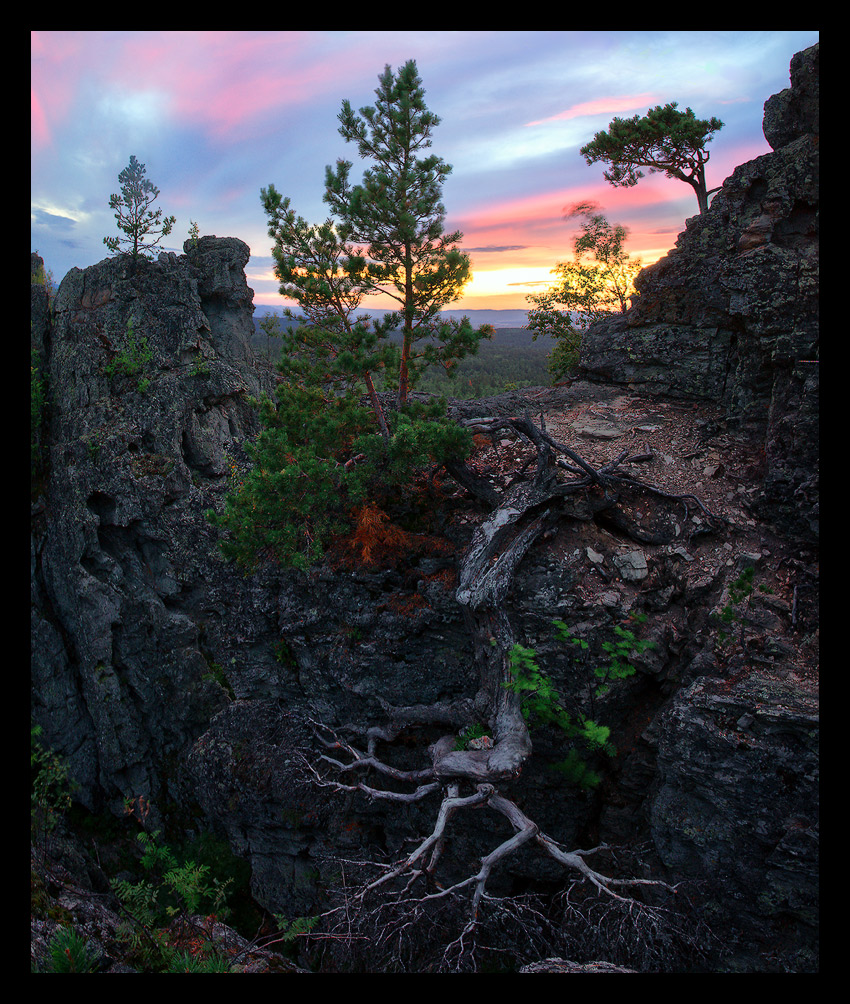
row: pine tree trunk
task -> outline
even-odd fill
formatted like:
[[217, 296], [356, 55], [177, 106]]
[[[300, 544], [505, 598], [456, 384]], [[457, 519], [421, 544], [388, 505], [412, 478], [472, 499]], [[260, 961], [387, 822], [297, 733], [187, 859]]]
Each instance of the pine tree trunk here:
[[385, 415], [372, 380], [370, 372], [366, 372], [364, 376], [372, 408], [378, 422], [381, 433], [385, 443], [389, 442], [390, 435]]
[[410, 379], [409, 365], [413, 339], [413, 271], [411, 261], [411, 247], [408, 243], [405, 247], [405, 256], [404, 321], [402, 355], [399, 376], [398, 404], [401, 408], [407, 403]]

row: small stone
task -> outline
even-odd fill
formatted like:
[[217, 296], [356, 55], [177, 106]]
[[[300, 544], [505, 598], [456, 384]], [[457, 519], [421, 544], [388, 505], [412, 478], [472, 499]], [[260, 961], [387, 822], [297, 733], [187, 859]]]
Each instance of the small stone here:
[[627, 581], [639, 581], [647, 577], [648, 571], [645, 557], [642, 551], [636, 550], [625, 554], [617, 555], [613, 558], [614, 563], [623, 579]]

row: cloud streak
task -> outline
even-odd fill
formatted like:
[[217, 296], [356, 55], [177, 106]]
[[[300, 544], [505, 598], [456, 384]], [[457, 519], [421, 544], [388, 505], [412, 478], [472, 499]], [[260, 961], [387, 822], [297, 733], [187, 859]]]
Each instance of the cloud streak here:
[[658, 97], [650, 92], [637, 95], [625, 95], [614, 97], [604, 97], [578, 103], [554, 115], [526, 123], [526, 127], [538, 126], [552, 122], [569, 120], [582, 117], [615, 115], [621, 112], [634, 111], [659, 103]]

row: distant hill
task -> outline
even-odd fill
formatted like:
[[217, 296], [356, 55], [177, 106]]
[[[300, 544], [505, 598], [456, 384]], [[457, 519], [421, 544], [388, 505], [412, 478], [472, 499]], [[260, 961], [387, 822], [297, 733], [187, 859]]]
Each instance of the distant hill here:
[[[522, 309], [497, 309], [493, 310], [480, 309], [476, 310], [449, 310], [440, 312], [443, 317], [457, 319], [467, 316], [476, 327], [486, 323], [498, 328], [518, 328], [524, 326], [527, 320], [527, 311]], [[255, 310], [255, 322], [271, 313], [281, 315], [284, 308], [268, 305], [258, 305]], [[359, 314], [369, 314], [373, 316], [382, 316], [389, 311], [381, 310], [363, 310], [355, 312]]]

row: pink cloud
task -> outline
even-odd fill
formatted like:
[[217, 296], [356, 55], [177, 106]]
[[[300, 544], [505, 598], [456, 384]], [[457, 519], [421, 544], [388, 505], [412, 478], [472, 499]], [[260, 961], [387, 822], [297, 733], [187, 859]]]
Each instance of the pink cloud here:
[[68, 34], [33, 31], [31, 35], [31, 137], [34, 147], [41, 148], [51, 143], [53, 136], [51, 126], [62, 125], [75, 95], [75, 88], [70, 80], [80, 53], [82, 33], [72, 32]]
[[649, 93], [634, 95], [625, 95], [604, 97], [576, 104], [563, 111], [552, 116], [527, 123], [528, 127], [554, 121], [567, 120], [584, 116], [613, 114], [619, 112], [642, 109], [647, 107], [658, 101], [657, 96]]
[[46, 116], [41, 102], [34, 89], [31, 89], [31, 138], [35, 147], [42, 148], [50, 144], [51, 138]]
[[315, 100], [317, 94], [339, 79], [340, 63], [330, 54], [317, 58], [313, 49], [304, 44], [304, 32], [264, 33], [257, 34], [210, 31], [193, 33], [193, 58], [191, 62], [180, 57], [184, 42], [181, 32], [162, 33], [132, 41], [127, 45], [126, 60], [128, 67], [125, 83], [131, 85], [134, 74], [128, 68], [143, 65], [149, 78], [156, 78], [171, 97], [171, 112], [182, 121], [198, 122], [219, 136], [230, 135], [247, 121], [254, 121], [273, 111]]
[[[521, 229], [554, 225], [569, 229], [573, 225], [564, 219], [564, 208], [578, 202], [592, 202], [599, 206], [608, 218], [617, 223], [617, 214], [634, 208], [658, 204], [679, 197], [681, 184], [655, 175], [641, 180], [639, 185], [629, 189], [616, 189], [604, 182], [579, 188], [564, 188], [470, 209], [460, 217], [457, 224], [464, 233], [514, 227]], [[491, 233], [486, 242], [496, 243], [496, 239]], [[522, 243], [518, 239], [510, 243]]]

